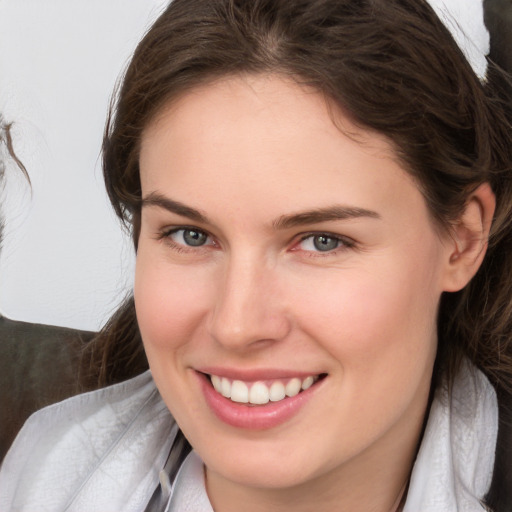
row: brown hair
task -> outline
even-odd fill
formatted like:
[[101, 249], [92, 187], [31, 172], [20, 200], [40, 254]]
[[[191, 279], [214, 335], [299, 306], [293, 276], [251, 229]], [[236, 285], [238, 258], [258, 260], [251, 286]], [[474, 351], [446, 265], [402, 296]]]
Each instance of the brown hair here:
[[[240, 73], [278, 73], [315, 88], [340, 105], [359, 125], [384, 134], [393, 144], [406, 169], [415, 177], [435, 220], [445, 229], [462, 213], [469, 194], [481, 183], [490, 182], [498, 202], [487, 255], [479, 273], [463, 291], [442, 296], [440, 309], [438, 366], [453, 376], [463, 355], [467, 356], [490, 377], [495, 385], [512, 390], [512, 155], [509, 120], [490, 83], [481, 83], [442, 23], [425, 0], [174, 0], [141, 41], [127, 70], [106, 128], [103, 147], [104, 175], [108, 194], [118, 216], [131, 230], [136, 248], [139, 230], [141, 190], [138, 163], [140, 138], [146, 126], [166, 103], [194, 87], [221, 76]], [[101, 367], [101, 384], [118, 381], [147, 366], [136, 323], [133, 301], [130, 297], [96, 340], [87, 356]]]
[[[4, 118], [2, 114], [0, 114], [0, 191], [4, 184], [3, 182], [6, 169], [6, 162], [12, 160], [15, 165], [19, 169], [26, 179], [29, 185], [31, 184], [29, 175], [25, 167], [16, 154], [14, 150], [11, 132], [12, 124], [7, 122]], [[4, 220], [2, 211], [0, 208], [0, 249], [2, 245], [4, 233]]]

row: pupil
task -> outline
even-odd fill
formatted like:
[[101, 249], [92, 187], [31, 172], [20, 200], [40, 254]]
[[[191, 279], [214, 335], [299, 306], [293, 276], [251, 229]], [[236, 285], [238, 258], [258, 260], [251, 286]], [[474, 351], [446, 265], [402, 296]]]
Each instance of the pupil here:
[[337, 248], [338, 240], [335, 238], [320, 235], [314, 237], [313, 242], [315, 248], [320, 251], [329, 251]]
[[205, 234], [198, 231], [190, 230], [186, 230], [183, 235], [184, 239], [185, 242], [190, 246], [199, 246], [203, 245], [206, 241], [206, 237], [207, 238]]

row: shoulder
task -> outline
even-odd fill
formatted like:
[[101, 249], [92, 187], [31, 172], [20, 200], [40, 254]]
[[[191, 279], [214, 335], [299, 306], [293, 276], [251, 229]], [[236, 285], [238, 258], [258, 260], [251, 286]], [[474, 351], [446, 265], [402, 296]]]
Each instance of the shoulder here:
[[131, 504], [147, 498], [147, 493], [158, 483], [158, 472], [167, 457], [176, 427], [153, 382], [150, 371], [135, 378], [107, 388], [77, 396], [46, 408], [32, 415], [23, 427], [6, 457], [0, 472], [0, 510], [103, 510], [130, 510]]

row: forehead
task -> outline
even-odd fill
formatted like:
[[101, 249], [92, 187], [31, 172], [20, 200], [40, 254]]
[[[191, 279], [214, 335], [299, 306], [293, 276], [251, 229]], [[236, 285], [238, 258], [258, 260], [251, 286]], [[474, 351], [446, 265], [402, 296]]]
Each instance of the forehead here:
[[193, 129], [197, 138], [204, 130], [197, 130], [197, 123], [201, 124], [201, 129], [211, 128], [213, 122], [219, 138], [225, 134], [225, 128], [233, 138], [232, 128], [238, 128], [245, 121], [250, 121], [238, 135], [247, 139], [247, 129], [258, 129], [258, 122], [265, 126], [264, 132], [273, 137], [282, 129], [291, 137], [308, 129], [312, 133], [329, 133], [338, 136], [340, 132], [353, 138], [367, 149], [386, 152], [391, 157], [396, 156], [391, 143], [385, 136], [356, 125], [336, 102], [314, 88], [297, 82], [288, 77], [278, 74], [239, 74], [231, 76], [227, 76], [198, 85], [167, 102], [154, 116], [142, 134], [141, 146], [143, 149], [158, 130], [167, 129], [170, 136], [169, 120], [172, 116], [174, 125], [179, 125], [180, 132], [188, 127]]
[[373, 206], [387, 195], [395, 195], [399, 187], [418, 189], [415, 183], [403, 169], [390, 142], [383, 136], [356, 126], [340, 109], [336, 109], [318, 92], [277, 76], [239, 76], [228, 78], [193, 89], [163, 109], [144, 132], [141, 145], [140, 164], [143, 193], [172, 191], [172, 195], [180, 194], [198, 201], [215, 203], [215, 195], [219, 195], [219, 205], [245, 195], [247, 207], [261, 197], [274, 198], [283, 208], [314, 207], [317, 198], [325, 202], [358, 202], [360, 207]]

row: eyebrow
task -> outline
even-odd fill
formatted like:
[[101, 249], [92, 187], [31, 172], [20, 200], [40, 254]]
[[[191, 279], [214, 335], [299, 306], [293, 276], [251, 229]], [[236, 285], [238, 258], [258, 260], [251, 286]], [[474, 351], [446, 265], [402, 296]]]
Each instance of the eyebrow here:
[[[328, 207], [314, 209], [295, 214], [284, 215], [273, 221], [271, 225], [274, 230], [282, 230], [304, 225], [330, 221], [360, 218], [364, 218], [380, 219], [381, 217], [377, 212], [363, 208], [335, 205]], [[159, 207], [176, 214], [204, 224], [211, 224], [206, 214], [196, 209], [174, 200], [155, 192], [153, 192], [141, 200], [141, 207]]]
[[155, 192], [153, 192], [141, 200], [141, 207], [149, 207], [154, 206], [162, 208], [170, 212], [190, 219], [197, 222], [205, 223], [209, 223], [208, 217], [200, 211], [177, 201], [173, 200]]
[[314, 209], [296, 214], [286, 215], [280, 217], [271, 224], [275, 230], [286, 229], [304, 225], [330, 221], [352, 219], [366, 217], [366, 218], [379, 219], [381, 218], [377, 212], [363, 208], [355, 207], [339, 206], [335, 205], [330, 207]]

